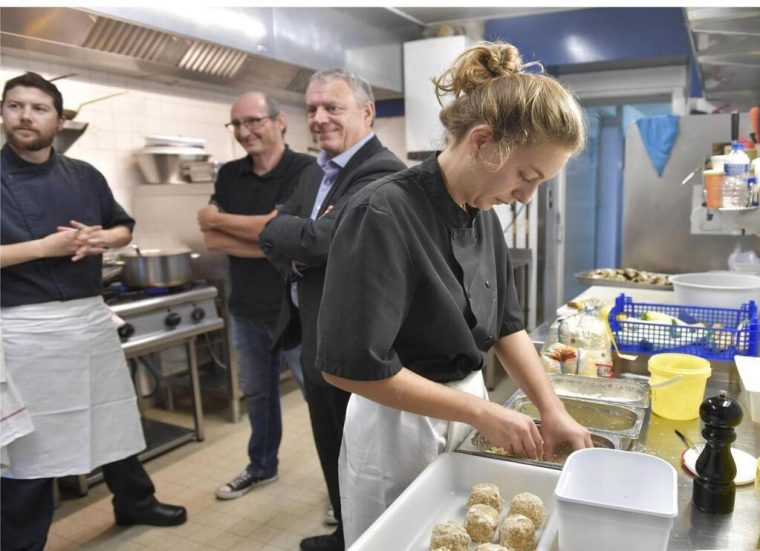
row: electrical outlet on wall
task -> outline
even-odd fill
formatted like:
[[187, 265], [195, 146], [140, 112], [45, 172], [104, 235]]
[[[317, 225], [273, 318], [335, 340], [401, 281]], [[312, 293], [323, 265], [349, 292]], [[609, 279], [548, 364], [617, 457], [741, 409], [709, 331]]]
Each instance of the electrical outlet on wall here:
[[703, 188], [702, 184], [696, 184], [692, 186], [692, 196], [690, 222], [690, 234], [713, 235], [732, 235], [730, 236], [742, 235], [742, 230], [726, 217], [719, 216], [714, 209], [708, 209], [703, 206]]

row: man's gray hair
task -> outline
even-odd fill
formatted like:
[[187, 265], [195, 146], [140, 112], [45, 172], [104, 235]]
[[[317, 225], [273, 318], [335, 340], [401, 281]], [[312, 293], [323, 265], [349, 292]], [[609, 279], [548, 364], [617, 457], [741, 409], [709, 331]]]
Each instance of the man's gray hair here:
[[375, 102], [373, 91], [369, 83], [365, 80], [354, 73], [341, 68], [333, 68], [321, 70], [313, 74], [309, 81], [309, 86], [314, 82], [326, 82], [338, 79], [343, 80], [348, 84], [359, 104], [371, 103]]
[[268, 113], [268, 115], [273, 117], [277, 115], [282, 112], [282, 108], [280, 102], [272, 97], [268, 94], [262, 93], [264, 95], [266, 106]]

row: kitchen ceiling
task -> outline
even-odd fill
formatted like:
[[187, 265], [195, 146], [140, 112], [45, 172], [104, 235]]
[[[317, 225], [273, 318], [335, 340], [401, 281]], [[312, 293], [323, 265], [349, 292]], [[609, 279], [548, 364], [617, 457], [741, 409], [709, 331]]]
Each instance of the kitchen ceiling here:
[[401, 8], [386, 8], [406, 18], [421, 25], [435, 25], [445, 23], [460, 23], [468, 21], [506, 18], [569, 10], [578, 8], [529, 8], [521, 7], [515, 8], [493, 7], [403, 7]]
[[723, 111], [739, 110], [746, 111], [753, 106], [760, 105], [760, 8], [685, 8], [686, 22], [691, 35], [692, 45], [701, 79], [705, 99]]
[[[205, 84], [243, 89], [256, 86], [284, 99], [300, 101], [304, 86], [316, 66], [335, 66], [334, 56], [366, 67], [368, 56], [387, 55], [382, 64], [368, 64], [380, 73], [367, 76], [374, 85], [378, 99], [400, 97], [402, 93], [400, 77], [389, 78], [390, 73], [400, 72], [400, 56], [394, 53], [403, 41], [434, 35], [447, 27], [453, 27], [455, 32], [467, 32], [472, 23], [578, 9], [572, 8], [436, 7], [284, 9], [240, 8], [241, 17], [259, 15], [270, 35], [270, 42], [248, 47], [249, 33], [235, 43], [233, 33], [212, 33], [213, 40], [191, 25], [168, 14], [155, 14], [148, 8], [97, 11], [66, 8], [16, 8], [4, 7], [1, 19], [1, 43], [5, 53], [13, 54], [15, 50], [42, 57], [65, 57], [74, 65], [95, 66], [169, 82], [188, 79]], [[746, 110], [760, 102], [760, 8], [685, 8], [684, 13], [706, 100], [722, 110]], [[328, 22], [338, 19], [351, 22], [329, 41], [316, 34]], [[163, 27], [146, 23], [161, 21]], [[361, 47], [369, 41], [371, 48]]]

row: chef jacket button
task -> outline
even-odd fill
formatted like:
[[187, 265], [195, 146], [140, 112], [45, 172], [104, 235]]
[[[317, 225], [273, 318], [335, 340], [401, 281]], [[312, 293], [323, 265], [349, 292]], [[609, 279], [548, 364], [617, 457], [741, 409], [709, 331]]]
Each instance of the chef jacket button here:
[[493, 335], [489, 335], [486, 340], [486, 344], [489, 346], [491, 346], [495, 343], [495, 339]]
[[467, 292], [466, 294], [467, 298], [471, 300], [472, 296], [470, 292]]
[[485, 286], [486, 288], [490, 288], [490, 282], [487, 280], [485, 280]]

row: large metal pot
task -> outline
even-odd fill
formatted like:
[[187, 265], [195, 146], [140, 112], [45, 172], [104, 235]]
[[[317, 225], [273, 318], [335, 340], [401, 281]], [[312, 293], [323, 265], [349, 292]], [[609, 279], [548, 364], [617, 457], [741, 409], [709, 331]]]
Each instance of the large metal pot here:
[[122, 275], [122, 280], [128, 287], [171, 287], [184, 284], [192, 279], [192, 270], [191, 259], [198, 255], [193, 255], [189, 249], [137, 249], [121, 255], [124, 264]]

